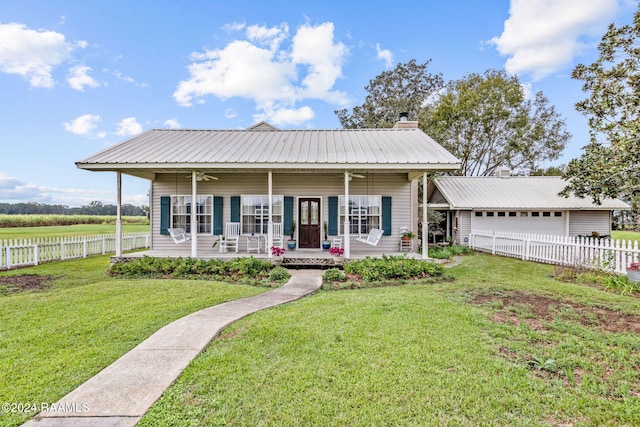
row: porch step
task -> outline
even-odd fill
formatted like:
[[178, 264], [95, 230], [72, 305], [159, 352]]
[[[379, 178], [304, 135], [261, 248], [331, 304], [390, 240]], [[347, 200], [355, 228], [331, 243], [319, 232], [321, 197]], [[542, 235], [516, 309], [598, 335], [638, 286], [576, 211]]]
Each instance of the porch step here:
[[339, 267], [340, 269], [343, 265], [335, 263], [334, 258], [320, 257], [315, 258], [309, 257], [303, 257], [299, 258], [289, 257], [284, 257], [282, 261], [281, 265], [286, 268], [318, 268], [322, 269]]

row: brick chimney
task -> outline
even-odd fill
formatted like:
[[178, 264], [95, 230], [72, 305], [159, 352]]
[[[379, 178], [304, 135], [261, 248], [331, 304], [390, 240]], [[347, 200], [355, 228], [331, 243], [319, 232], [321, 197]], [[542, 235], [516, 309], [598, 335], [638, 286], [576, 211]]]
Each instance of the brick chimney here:
[[408, 121], [408, 114], [407, 112], [403, 112], [401, 113], [400, 114], [400, 119], [393, 127], [393, 129], [414, 129], [418, 128], [418, 121]]

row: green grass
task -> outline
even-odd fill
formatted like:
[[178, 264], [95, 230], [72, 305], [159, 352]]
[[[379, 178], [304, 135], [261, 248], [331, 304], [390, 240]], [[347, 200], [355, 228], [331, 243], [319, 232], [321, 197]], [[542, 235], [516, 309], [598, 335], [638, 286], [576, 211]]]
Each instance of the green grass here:
[[[51, 275], [58, 278], [51, 283], [51, 288], [43, 291], [32, 291], [0, 297], [0, 402], [54, 402], [78, 386], [166, 324], [187, 314], [209, 306], [262, 292], [267, 289], [199, 280], [127, 280], [110, 278], [107, 274], [109, 257], [99, 256], [81, 260], [50, 263], [36, 267], [4, 273], [0, 276], [27, 274]], [[25, 415], [0, 413], [0, 426], [17, 426], [26, 419]]]
[[611, 236], [615, 239], [627, 240], [638, 241], [640, 245], [640, 232], [626, 231], [613, 231]]
[[[299, 301], [256, 313], [232, 324], [190, 366], [141, 421], [140, 425], [218, 426], [397, 425], [421, 426], [640, 425], [640, 334], [636, 332], [607, 332], [602, 325], [608, 325], [597, 310], [609, 309], [612, 313], [637, 316], [628, 323], [640, 322], [640, 298], [606, 291], [602, 286], [586, 286], [554, 280], [554, 267], [478, 253], [447, 271], [457, 278], [452, 282], [337, 291], [322, 291]], [[174, 318], [220, 301], [260, 292], [259, 288], [200, 281], [112, 279], [106, 276], [106, 256], [53, 264], [2, 275], [26, 272], [61, 276], [49, 290], [0, 297], [0, 401], [54, 401]], [[538, 320], [532, 307], [499, 299], [515, 293], [549, 299], [553, 319]], [[17, 425], [24, 418], [12, 418], [0, 414], [0, 425]], [[499, 298], [485, 304], [470, 304], [477, 295]], [[594, 311], [585, 314], [564, 301]], [[579, 322], [584, 317], [594, 322]]]
[[[0, 214], [0, 228], [19, 227], [52, 226], [57, 226], [81, 224], [115, 224], [116, 220], [116, 215], [72, 215], [50, 214], [36, 214], [14, 215]], [[149, 224], [148, 218], [144, 216], [122, 216], [123, 223], [140, 224]]]
[[[640, 301], [594, 288], [563, 283], [552, 279], [553, 267], [485, 255], [466, 257], [461, 265], [452, 269], [457, 282], [319, 293], [298, 302], [253, 315], [233, 324], [194, 362], [143, 419], [139, 426], [169, 425], [198, 426], [346, 425], [351, 426], [390, 425], [439, 426], [515, 425], [638, 425], [640, 421], [640, 402], [636, 396], [640, 389], [640, 338], [637, 334], [611, 333], [574, 322], [563, 312], [543, 330], [535, 331], [524, 322], [532, 317], [530, 308], [468, 304], [473, 295], [497, 295], [516, 291], [593, 306], [609, 307], [621, 312], [640, 314]], [[504, 309], [520, 320], [517, 325], [492, 321], [493, 314]]]
[[[115, 224], [75, 224], [77, 225], [57, 226], [25, 227], [7, 228], [0, 228], [0, 240], [39, 238], [63, 237], [102, 234], [112, 234], [116, 232]], [[148, 224], [125, 224], [123, 226], [123, 233], [149, 232], [150, 228]]]

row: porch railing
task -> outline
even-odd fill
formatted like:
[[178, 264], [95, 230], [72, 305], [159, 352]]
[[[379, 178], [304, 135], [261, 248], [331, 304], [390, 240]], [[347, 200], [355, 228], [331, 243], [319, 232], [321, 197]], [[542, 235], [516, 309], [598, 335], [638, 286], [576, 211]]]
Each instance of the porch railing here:
[[[27, 239], [16, 239], [0, 241], [0, 270], [23, 266], [37, 265], [44, 262], [77, 258], [85, 258], [92, 255], [115, 253], [116, 237], [115, 233], [105, 235], [97, 235]], [[130, 250], [148, 248], [150, 244], [150, 233], [123, 233], [122, 238], [122, 250]]]

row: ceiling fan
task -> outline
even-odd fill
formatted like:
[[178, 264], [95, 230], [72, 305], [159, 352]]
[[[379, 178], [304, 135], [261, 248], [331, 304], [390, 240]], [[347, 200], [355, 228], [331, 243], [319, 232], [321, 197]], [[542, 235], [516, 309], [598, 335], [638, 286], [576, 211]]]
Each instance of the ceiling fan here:
[[[214, 176], [206, 174], [205, 172], [196, 172], [196, 181], [200, 182], [203, 181], [208, 182], [206, 181], [214, 180], [218, 180], [218, 178]], [[191, 179], [192, 177], [191, 173], [184, 178]]]

